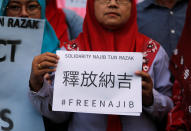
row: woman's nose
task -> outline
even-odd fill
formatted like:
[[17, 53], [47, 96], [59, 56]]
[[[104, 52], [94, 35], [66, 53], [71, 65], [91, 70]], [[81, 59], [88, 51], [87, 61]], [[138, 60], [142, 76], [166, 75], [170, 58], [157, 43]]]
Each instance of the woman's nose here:
[[26, 6], [22, 6], [21, 12], [20, 13], [20, 17], [23, 17], [28, 18], [29, 16], [29, 12], [28, 14]]

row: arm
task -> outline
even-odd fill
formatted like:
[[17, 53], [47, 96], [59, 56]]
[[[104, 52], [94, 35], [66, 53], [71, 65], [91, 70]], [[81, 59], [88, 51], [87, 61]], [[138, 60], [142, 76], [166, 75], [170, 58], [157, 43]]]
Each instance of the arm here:
[[30, 79], [30, 87], [31, 91], [29, 93], [30, 100], [40, 113], [48, 118], [53, 121], [59, 123], [68, 120], [71, 113], [57, 112], [52, 111], [53, 90], [53, 82], [51, 82], [55, 79], [48, 73], [51, 73], [55, 71], [55, 67], [57, 66], [58, 59], [59, 59], [57, 55], [55, 54], [49, 53], [45, 53], [41, 55], [35, 57], [32, 64], [32, 69]]
[[77, 38], [78, 35], [82, 32], [83, 18], [78, 15], [73, 11], [67, 9], [63, 9], [66, 15], [66, 20], [68, 25], [70, 37], [70, 40], [72, 40], [76, 38]]
[[67, 121], [70, 117], [71, 113], [66, 112], [62, 112], [52, 111], [52, 107], [53, 93], [53, 86], [51, 85], [45, 80], [42, 88], [37, 92], [30, 91], [29, 93], [29, 97], [32, 103], [35, 107], [41, 114], [42, 115], [48, 118], [52, 121], [57, 123], [61, 123]]
[[173, 107], [173, 103], [170, 97], [171, 97], [171, 88], [172, 84], [170, 81], [170, 73], [168, 68], [169, 64], [168, 65], [169, 60], [167, 55], [163, 48], [161, 46], [150, 69], [149, 73], [152, 79], [153, 83], [153, 90], [152, 88], [153, 96], [153, 104], [150, 106], [143, 106], [143, 110], [149, 114], [155, 119], [160, 121], [161, 120], [163, 119], [172, 108]]

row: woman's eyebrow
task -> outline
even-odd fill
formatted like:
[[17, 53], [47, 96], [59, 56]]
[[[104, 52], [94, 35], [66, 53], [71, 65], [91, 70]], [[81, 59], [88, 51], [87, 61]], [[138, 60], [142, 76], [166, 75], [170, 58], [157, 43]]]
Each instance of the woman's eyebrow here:
[[8, 3], [10, 4], [11, 3], [15, 3], [20, 4], [20, 2], [16, 0], [13, 0]]
[[28, 3], [34, 2], [39, 4], [37, 0], [29, 0], [25, 3], [29, 4]]
[[27, 3], [30, 2], [39, 2], [36, 0], [28, 0]]
[[[17, 0], [12, 0], [8, 3], [10, 4], [11, 3], [21, 4], [21, 2]], [[38, 1], [36, 0], [29, 0], [27, 1], [26, 2], [26, 3], [37, 2], [38, 4]]]

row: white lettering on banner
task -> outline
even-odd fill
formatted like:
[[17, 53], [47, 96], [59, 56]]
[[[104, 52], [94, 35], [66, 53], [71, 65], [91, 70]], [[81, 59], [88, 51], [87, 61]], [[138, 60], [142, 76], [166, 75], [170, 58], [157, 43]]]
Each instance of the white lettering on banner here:
[[87, 0], [65, 0], [65, 6], [68, 7], [72, 7], [77, 8], [75, 7], [81, 8], [85, 8], [86, 6], [86, 4]]
[[35, 56], [41, 53], [41, 49], [43, 37], [44, 29], [44, 20], [30, 19], [21, 18], [5, 17], [1, 16], [0, 19], [0, 65], [1, 69], [0, 72], [0, 76], [4, 76], [0, 80], [1, 85], [0, 88], [0, 131], [44, 131], [43, 121], [40, 115], [34, 108], [29, 100], [28, 95], [28, 81], [30, 74], [31, 68], [31, 64], [34, 57]]
[[112, 114], [129, 115], [129, 112], [131, 115], [143, 112], [142, 111], [142, 103], [141, 78], [135, 75], [136, 70], [142, 70], [142, 53], [122, 52], [83, 52], [85, 51], [71, 52], [57, 51], [57, 53], [60, 57], [60, 58], [55, 76], [54, 88], [53, 103], [53, 111], [61, 111], [80, 112], [91, 113]]

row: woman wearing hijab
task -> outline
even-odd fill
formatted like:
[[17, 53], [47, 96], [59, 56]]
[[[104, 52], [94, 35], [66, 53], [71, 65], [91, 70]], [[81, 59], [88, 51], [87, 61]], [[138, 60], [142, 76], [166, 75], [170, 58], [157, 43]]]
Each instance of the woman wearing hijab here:
[[171, 59], [171, 61], [170, 68], [174, 76], [175, 80], [173, 87], [173, 99], [175, 106], [169, 113], [168, 118], [168, 123], [167, 130], [170, 131], [190, 131], [191, 129], [191, 96], [190, 98], [191, 92], [191, 74], [190, 76], [191, 68], [190, 54], [191, 46], [191, 40], [190, 36], [191, 32], [191, 2], [190, 0], [188, 6], [187, 10], [187, 14], [185, 23], [181, 38], [180, 39], [177, 48], [174, 52], [174, 54]]
[[[49, 5], [45, 6], [45, 0], [4, 0], [3, 3], [3, 7], [0, 14], [1, 15], [13, 17], [36, 18], [34, 19], [45, 19], [45, 25], [43, 42], [42, 47], [42, 53], [47, 52], [52, 52], [54, 53], [59, 47], [59, 43], [61, 47], [63, 43], [64, 42], [70, 40], [68, 39], [73, 39], [77, 37], [78, 35], [82, 30], [82, 25], [83, 19], [79, 16], [78, 16], [73, 12], [65, 9], [66, 15], [61, 9], [57, 9], [55, 0], [47, 0]], [[52, 126], [48, 119], [44, 118], [45, 126], [46, 130]], [[46, 18], [45, 15], [45, 9], [46, 11]], [[60, 127], [64, 127], [62, 122], [62, 126]], [[49, 23], [48, 21], [50, 21], [50, 25]], [[21, 9], [24, 8], [25, 6], [25, 9]], [[69, 23], [68, 25], [66, 24]]]
[[[17, 17], [29, 18], [40, 19], [44, 19], [45, 21], [44, 34], [43, 38], [42, 49], [41, 48], [42, 53], [47, 52], [55, 52], [59, 47], [59, 41], [56, 36], [51, 26], [48, 22], [45, 17], [45, 9], [46, 7], [45, 0], [3, 0], [2, 7], [0, 11], [0, 15], [2, 16]], [[27, 108], [26, 109], [28, 112], [33, 109], [31, 106], [26, 106], [22, 103], [24, 105], [20, 105]], [[31, 118], [31, 122], [30, 125], [32, 126], [34, 123]], [[18, 86], [22, 84], [19, 84], [24, 82], [17, 82]], [[21, 93], [18, 95], [22, 95], [24, 96], [26, 95]], [[23, 88], [26, 86], [26, 84], [23, 84]], [[15, 79], [15, 81], [18, 81], [20, 79]], [[44, 128], [43, 123], [41, 126]], [[39, 115], [40, 120], [42, 120]], [[36, 119], [35, 121], [40, 121]], [[26, 71], [26, 72], [28, 71], [24, 70], [22, 71]], [[21, 90], [22, 88], [18, 88]], [[36, 127], [33, 128], [36, 129]], [[15, 69], [17, 68], [12, 68]], [[24, 112], [23, 114], [25, 115]], [[23, 55], [25, 55], [24, 53]], [[26, 77], [25, 75], [24, 77]], [[30, 105], [30, 103], [28, 104]], [[35, 113], [34, 115], [36, 115]], [[41, 124], [40, 122], [39, 124]], [[17, 124], [16, 126], [18, 126]]]
[[[53, 29], [49, 23], [46, 19], [45, 15], [45, 11], [46, 5], [45, 0], [4, 0], [3, 3], [2, 7], [3, 7], [0, 13], [1, 17], [2, 15], [4, 16], [17, 17], [34, 18], [41, 19], [45, 19], [45, 24], [43, 40], [41, 52], [43, 53], [46, 52], [55, 52], [58, 48], [59, 50], [59, 40], [58, 40], [56, 35]], [[24, 6], [26, 9], [27, 10], [23, 10]]]
[[[46, 72], [54, 72], [56, 69], [48, 67], [56, 67], [59, 59], [57, 55], [50, 53], [45, 53], [34, 58], [32, 66], [32, 70], [30, 80], [30, 86], [31, 90], [30, 95], [32, 102], [41, 113], [53, 121], [58, 122], [68, 121], [69, 125], [68, 130], [71, 131], [109, 131], [113, 130], [114, 131], [157, 131], [157, 123], [164, 118], [173, 105], [172, 101], [169, 97], [171, 94], [171, 83], [169, 82], [170, 74], [168, 68], [168, 57], [163, 48], [155, 41], [139, 33], [137, 28], [136, 15], [136, 4], [135, 0], [88, 0], [86, 10], [87, 14], [86, 14], [83, 26], [83, 31], [76, 40], [66, 43], [65, 46], [67, 50], [94, 51], [139, 52], [143, 52], [144, 56], [143, 71], [137, 71], [136, 74], [142, 77], [142, 82], [143, 112], [140, 117], [134, 116], [119, 116], [113, 117], [108, 115], [80, 113], [62, 112], [55, 112], [51, 111], [53, 91], [52, 79]], [[44, 76], [44, 81], [41, 77]]]

